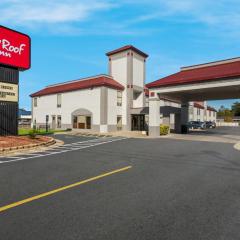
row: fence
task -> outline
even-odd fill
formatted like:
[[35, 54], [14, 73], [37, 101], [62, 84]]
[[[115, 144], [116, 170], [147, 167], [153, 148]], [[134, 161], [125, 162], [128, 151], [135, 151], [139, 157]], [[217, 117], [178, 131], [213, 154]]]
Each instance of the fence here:
[[239, 125], [239, 123], [237, 122], [216, 122], [216, 124], [218, 127], [221, 126], [238, 127]]

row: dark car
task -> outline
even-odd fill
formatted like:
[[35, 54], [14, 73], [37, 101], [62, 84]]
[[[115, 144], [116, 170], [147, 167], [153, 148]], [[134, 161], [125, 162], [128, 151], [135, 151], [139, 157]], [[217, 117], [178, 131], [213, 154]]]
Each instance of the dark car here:
[[197, 121], [191, 121], [189, 122], [188, 123], [188, 128], [191, 129], [205, 129], [206, 127], [206, 126], [205, 122]]
[[206, 128], [216, 128], [216, 123], [212, 121], [206, 121], [205, 124], [206, 124]]

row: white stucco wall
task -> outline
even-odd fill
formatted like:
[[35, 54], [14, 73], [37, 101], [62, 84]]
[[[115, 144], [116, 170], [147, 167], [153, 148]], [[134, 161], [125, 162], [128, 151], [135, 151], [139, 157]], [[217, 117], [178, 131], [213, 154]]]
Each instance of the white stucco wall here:
[[[112, 89], [108, 89], [108, 115], [107, 122], [108, 120], [108, 125], [116, 125], [117, 123], [117, 117], [119, 109], [121, 110], [121, 107], [117, 106], [117, 90]], [[119, 115], [121, 115], [120, 113]]]
[[194, 112], [193, 117], [193, 121], [204, 121], [204, 109], [200, 109], [200, 113], [199, 111], [200, 114], [198, 114], [198, 108], [194, 107], [193, 114]]
[[217, 113], [213, 111], [207, 110], [207, 121], [215, 121], [216, 123], [216, 119]]
[[127, 108], [127, 52], [123, 52], [123, 53], [116, 54], [112, 56], [111, 57], [111, 62], [110, 66], [111, 66], [110, 72], [113, 78], [125, 87], [124, 91], [122, 93], [122, 105], [121, 109], [122, 121], [123, 125], [126, 125], [127, 121], [127, 114], [126, 116]]
[[57, 108], [57, 94], [54, 94], [45, 96], [37, 97], [37, 107], [32, 106], [33, 112], [33, 122], [36, 118], [36, 123], [45, 123], [46, 115], [49, 115], [49, 123], [51, 124], [52, 119], [51, 118], [52, 115], [61, 115], [62, 119], [62, 125], [67, 124], [72, 124], [72, 115], [71, 117], [72, 112], [80, 108], [84, 108], [90, 111], [93, 115], [92, 120], [92, 124], [96, 125], [100, 125], [100, 88], [95, 88], [93, 89], [87, 89], [75, 91], [70, 92], [62, 93], [62, 99], [61, 108]]
[[110, 71], [113, 78], [120, 83], [125, 87], [126, 87], [127, 83], [127, 53], [125, 52], [121, 53], [119, 53], [112, 56], [111, 57], [111, 67]]
[[139, 108], [144, 107], [144, 92], [140, 93], [137, 99], [133, 100], [133, 108]]
[[141, 56], [135, 53], [133, 53], [133, 85], [144, 88], [145, 76], [145, 65], [144, 58]]

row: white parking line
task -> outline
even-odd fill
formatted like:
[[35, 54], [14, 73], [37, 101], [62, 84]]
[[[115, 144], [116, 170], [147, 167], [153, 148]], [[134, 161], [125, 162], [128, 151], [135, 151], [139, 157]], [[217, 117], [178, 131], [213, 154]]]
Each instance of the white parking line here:
[[[103, 142], [102, 139], [93, 139], [96, 141], [94, 142], [91, 140], [80, 142], [78, 142], [79, 145], [77, 147], [76, 143], [68, 144], [61, 146], [48, 150], [42, 154], [40, 153], [34, 153], [24, 154], [20, 156], [12, 157], [8, 157], [4, 159], [9, 159], [11, 160], [1, 161], [0, 160], [0, 164], [15, 162], [24, 160], [37, 158], [42, 157], [64, 153], [72, 151], [75, 151], [92, 147], [113, 142], [123, 140], [127, 138], [105, 138]], [[80, 143], [85, 143], [83, 144], [79, 144]]]

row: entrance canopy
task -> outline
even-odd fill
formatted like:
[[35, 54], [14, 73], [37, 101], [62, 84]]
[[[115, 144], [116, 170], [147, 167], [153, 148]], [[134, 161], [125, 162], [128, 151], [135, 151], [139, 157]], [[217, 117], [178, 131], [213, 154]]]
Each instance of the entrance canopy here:
[[240, 98], [240, 58], [226, 60], [181, 68], [181, 71], [177, 73], [155, 81], [146, 85], [150, 92], [149, 101], [149, 136], [159, 136], [159, 126], [161, 122], [160, 112], [161, 113], [160, 99], [163, 98], [181, 103], [181, 109], [180, 114], [175, 116], [175, 129], [178, 132], [182, 131], [183, 127], [187, 124], [189, 116], [189, 102], [198, 101], [232, 99]]
[[240, 98], [240, 58], [236, 58], [227, 60], [181, 68], [181, 71], [177, 73], [158, 80], [151, 83], [147, 84], [147, 86], [150, 90], [150, 98], [159, 95], [168, 99], [182, 102], [191, 101], [218, 100], [225, 99], [231, 99]]

